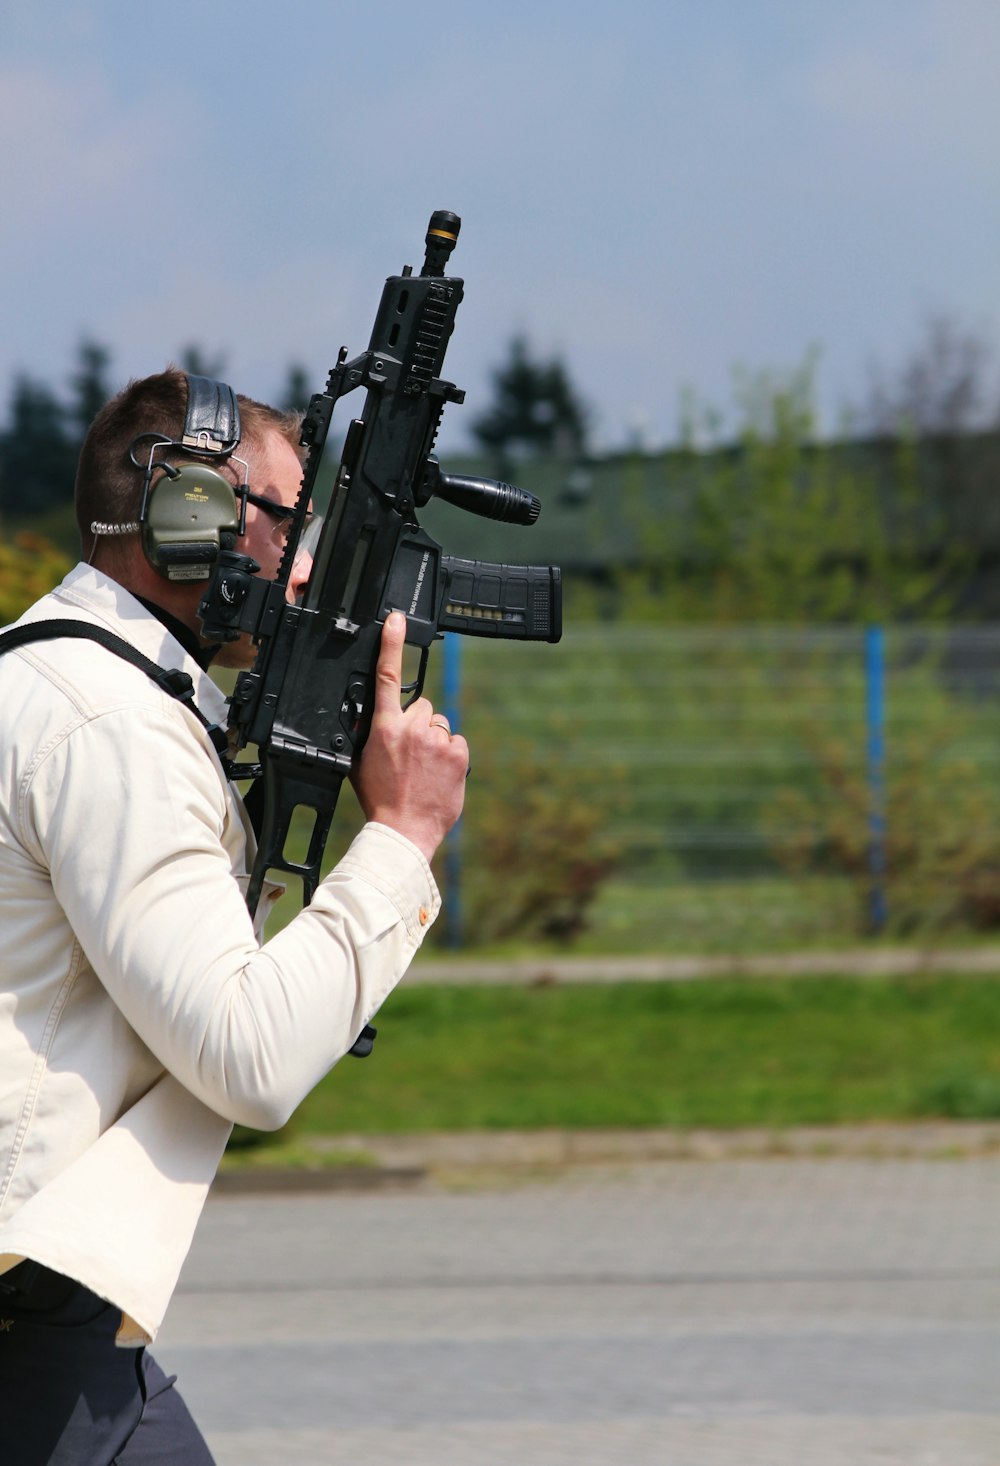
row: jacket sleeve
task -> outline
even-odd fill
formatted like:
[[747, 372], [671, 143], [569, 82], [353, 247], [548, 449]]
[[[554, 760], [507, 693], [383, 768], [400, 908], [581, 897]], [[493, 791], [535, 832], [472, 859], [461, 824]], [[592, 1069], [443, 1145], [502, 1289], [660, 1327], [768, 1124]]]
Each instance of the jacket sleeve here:
[[22, 787], [19, 807], [26, 846], [50, 876], [55, 896], [87, 959], [123, 1016], [167, 1070], [206, 1105], [229, 1120], [262, 1129], [277, 1128], [351, 1043], [406, 970], [441, 902], [422, 853], [399, 834], [381, 825], [367, 824], [307, 907], [271, 940], [258, 948], [230, 851], [226, 849], [227, 795], [218, 770], [184, 709], [131, 706], [80, 719], [53, 747], [41, 751]]

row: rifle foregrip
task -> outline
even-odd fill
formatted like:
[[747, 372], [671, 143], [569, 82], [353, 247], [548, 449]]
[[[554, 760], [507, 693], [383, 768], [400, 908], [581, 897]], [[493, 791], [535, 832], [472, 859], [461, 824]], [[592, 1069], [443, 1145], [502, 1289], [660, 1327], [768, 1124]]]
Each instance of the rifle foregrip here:
[[560, 568], [552, 565], [542, 566], [509, 565], [465, 559], [444, 555], [441, 560], [444, 591], [437, 621], [438, 629], [486, 637], [558, 642], [562, 633], [562, 592]]

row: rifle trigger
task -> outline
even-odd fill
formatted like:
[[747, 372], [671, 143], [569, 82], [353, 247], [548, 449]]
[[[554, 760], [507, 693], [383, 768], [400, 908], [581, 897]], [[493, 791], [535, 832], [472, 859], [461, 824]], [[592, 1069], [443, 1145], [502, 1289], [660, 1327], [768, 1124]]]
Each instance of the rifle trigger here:
[[429, 656], [429, 647], [424, 646], [420, 651], [420, 659], [416, 677], [413, 681], [401, 687], [401, 693], [410, 694], [407, 700], [403, 705], [404, 709], [410, 707], [422, 694], [424, 686]]

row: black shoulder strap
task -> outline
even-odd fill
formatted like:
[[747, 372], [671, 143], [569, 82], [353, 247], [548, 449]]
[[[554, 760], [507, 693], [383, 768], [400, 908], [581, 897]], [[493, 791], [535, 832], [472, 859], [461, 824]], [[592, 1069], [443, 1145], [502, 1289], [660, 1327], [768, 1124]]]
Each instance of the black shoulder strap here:
[[0, 633], [0, 654], [35, 641], [62, 638], [86, 639], [95, 642], [145, 673], [162, 690], [187, 706], [204, 728], [221, 760], [228, 779], [233, 777], [226, 731], [217, 724], [211, 723], [194, 702], [194, 685], [191, 677], [181, 669], [164, 669], [147, 657], [130, 643], [104, 628], [88, 622], [59, 618], [26, 623]]

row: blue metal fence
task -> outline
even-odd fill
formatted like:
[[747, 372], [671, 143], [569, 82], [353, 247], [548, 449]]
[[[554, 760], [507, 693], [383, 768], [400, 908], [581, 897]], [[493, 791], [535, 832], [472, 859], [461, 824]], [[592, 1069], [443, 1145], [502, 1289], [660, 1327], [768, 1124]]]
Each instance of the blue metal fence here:
[[[911, 770], [925, 760], [929, 774], [947, 761], [969, 767], [990, 788], [1000, 787], [1000, 627], [703, 627], [593, 624], [569, 628], [559, 646], [494, 644], [446, 637], [444, 702], [454, 725], [462, 724], [473, 746], [488, 740], [493, 758], [525, 742], [610, 805], [608, 815], [621, 849], [621, 869], [637, 882], [752, 875], [775, 869], [783, 842], [821, 843], [829, 823], [854, 818], [868, 850], [872, 925], [882, 927], [892, 895], [885, 876], [890, 786], [901, 761]], [[460, 835], [449, 867], [456, 934], [460, 928]], [[844, 787], [867, 789], [860, 809]], [[796, 797], [798, 827], [786, 811], [790, 792]], [[833, 760], [840, 783], [823, 764]]]

